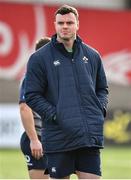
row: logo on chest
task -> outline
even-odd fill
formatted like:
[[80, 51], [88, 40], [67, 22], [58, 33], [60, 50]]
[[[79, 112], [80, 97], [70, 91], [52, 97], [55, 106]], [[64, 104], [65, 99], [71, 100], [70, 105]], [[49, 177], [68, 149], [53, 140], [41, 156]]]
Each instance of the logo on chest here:
[[59, 66], [61, 64], [59, 60], [56, 60], [52, 63], [56, 66]]
[[88, 63], [88, 59], [85, 55], [83, 58], [84, 63]]

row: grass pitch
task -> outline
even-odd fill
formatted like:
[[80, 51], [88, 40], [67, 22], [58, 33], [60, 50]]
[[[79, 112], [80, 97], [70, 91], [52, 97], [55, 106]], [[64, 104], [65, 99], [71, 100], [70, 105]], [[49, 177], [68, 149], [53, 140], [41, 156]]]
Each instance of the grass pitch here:
[[[112, 147], [106, 147], [105, 149], [101, 151], [102, 163], [103, 180], [104, 179], [131, 179], [131, 147], [116, 147], [118, 148]], [[0, 152], [0, 179], [29, 179], [25, 161], [23, 155], [20, 150], [7, 150], [1, 149]], [[76, 178], [75, 174], [74, 176], [73, 174], [72, 179]]]

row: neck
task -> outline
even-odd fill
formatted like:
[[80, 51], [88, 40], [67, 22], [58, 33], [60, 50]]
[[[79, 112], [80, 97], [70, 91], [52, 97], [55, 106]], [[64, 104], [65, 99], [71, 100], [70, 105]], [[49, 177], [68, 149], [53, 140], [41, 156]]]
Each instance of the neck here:
[[57, 37], [57, 41], [64, 44], [65, 48], [68, 49], [72, 49], [73, 47], [74, 41], [76, 38], [77, 37], [73, 37], [70, 39], [63, 39], [58, 36]]

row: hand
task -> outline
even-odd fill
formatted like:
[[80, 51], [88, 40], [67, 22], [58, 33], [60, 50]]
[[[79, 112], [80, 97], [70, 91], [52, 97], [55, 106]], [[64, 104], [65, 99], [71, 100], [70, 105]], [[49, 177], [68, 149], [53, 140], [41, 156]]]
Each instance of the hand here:
[[40, 159], [43, 155], [43, 150], [41, 142], [38, 140], [31, 140], [30, 143], [30, 145], [32, 156], [36, 158], [36, 159]]

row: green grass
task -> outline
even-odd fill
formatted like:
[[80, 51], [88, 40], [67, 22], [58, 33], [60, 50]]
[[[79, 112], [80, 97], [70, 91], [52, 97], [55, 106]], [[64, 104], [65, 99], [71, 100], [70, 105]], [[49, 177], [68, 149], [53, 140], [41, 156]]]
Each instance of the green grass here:
[[112, 148], [107, 147], [103, 150], [102, 151], [102, 159], [103, 177], [106, 179], [113, 179], [111, 178], [118, 179], [131, 179], [131, 147], [122, 147]]
[[27, 172], [25, 160], [23, 155], [20, 150], [2, 150], [4, 149], [0, 150], [0, 179], [26, 179], [30, 178], [28, 176], [28, 172]]
[[[126, 148], [122, 147], [124, 148], [117, 147], [117, 148], [110, 147], [106, 147], [103, 151], [102, 149], [102, 164], [103, 178], [106, 179], [131, 179], [131, 149], [130, 147]], [[28, 173], [26, 168], [26, 164], [23, 156], [20, 150], [0, 150], [0, 179], [24, 179], [28, 179]], [[71, 178], [75, 178], [74, 174]]]

